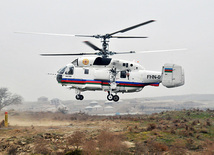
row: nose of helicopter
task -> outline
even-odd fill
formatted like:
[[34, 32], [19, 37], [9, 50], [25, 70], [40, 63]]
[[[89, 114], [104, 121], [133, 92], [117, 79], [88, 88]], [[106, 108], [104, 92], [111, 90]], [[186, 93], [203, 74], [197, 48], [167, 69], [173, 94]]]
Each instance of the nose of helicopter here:
[[57, 74], [56, 79], [58, 82], [59, 83], [61, 83], [62, 78], [62, 74]]

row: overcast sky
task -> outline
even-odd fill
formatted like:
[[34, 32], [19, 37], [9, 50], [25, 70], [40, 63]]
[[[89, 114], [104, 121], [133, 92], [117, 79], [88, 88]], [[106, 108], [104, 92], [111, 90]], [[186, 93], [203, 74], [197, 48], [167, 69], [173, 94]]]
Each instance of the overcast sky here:
[[[162, 86], [158, 87], [146, 87], [140, 92], [126, 95], [120, 94], [121, 99], [140, 97], [165, 96], [169, 95], [198, 94], [213, 94], [214, 92], [214, 33], [214, 1], [212, 0], [161, 0], [131, 0], [63, 0], [0, 0], [0, 87], [8, 87], [11, 92], [19, 94], [27, 101], [33, 101], [42, 96], [46, 96], [50, 99], [57, 98], [64, 100], [73, 100], [75, 95], [74, 90], [69, 90], [59, 85], [53, 76], [48, 75], [48, 73], [55, 73], [60, 68], [71, 62], [75, 57], [40, 57], [39, 53], [64, 53], [93, 52], [90, 48], [83, 44], [82, 41], [88, 40], [94, 43], [95, 45], [100, 46], [100, 41], [92, 38], [83, 38], [21, 34], [13, 33], [18, 31], [56, 33], [75, 34], [102, 34], [114, 32], [121, 29], [153, 19], [157, 21], [125, 33], [124, 35], [131, 35], [148, 36], [148, 39], [111, 39], [110, 46], [110, 50], [115, 51], [137, 51], [167, 49], [182, 48], [187, 48], [187, 51], [130, 55], [126, 56], [115, 56], [115, 58], [130, 60], [138, 60], [147, 70], [161, 71], [163, 63], [175, 63], [184, 67], [185, 73], [185, 85], [177, 88], [169, 89]], [[98, 96], [102, 99], [106, 99], [107, 92], [84, 92], [85, 99], [94, 99]]]

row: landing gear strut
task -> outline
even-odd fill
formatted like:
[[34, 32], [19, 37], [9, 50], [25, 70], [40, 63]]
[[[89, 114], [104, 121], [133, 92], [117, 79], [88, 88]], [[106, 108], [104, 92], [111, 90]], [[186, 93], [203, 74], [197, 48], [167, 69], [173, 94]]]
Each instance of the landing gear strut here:
[[114, 95], [109, 92], [108, 93], [107, 98], [109, 101], [113, 101], [112, 100], [116, 102], [120, 101], [119, 100], [119, 96], [118, 95]]
[[78, 100], [83, 100], [84, 98], [84, 96], [80, 94], [82, 92], [78, 89], [75, 89], [77, 95], [74, 97]]

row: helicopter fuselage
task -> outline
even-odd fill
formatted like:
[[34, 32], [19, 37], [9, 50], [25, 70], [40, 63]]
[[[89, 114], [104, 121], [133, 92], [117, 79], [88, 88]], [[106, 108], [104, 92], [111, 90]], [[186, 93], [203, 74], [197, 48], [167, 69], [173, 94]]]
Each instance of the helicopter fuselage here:
[[89, 91], [101, 90], [116, 93], [120, 92], [124, 93], [141, 91], [145, 86], [158, 86], [161, 81], [161, 72], [151, 71], [146, 70], [138, 63], [124, 60], [108, 58], [96, 57], [82, 57], [75, 60], [70, 64], [58, 71], [57, 80], [62, 86], [67, 86], [76, 89], [80, 91], [86, 91], [91, 90]]

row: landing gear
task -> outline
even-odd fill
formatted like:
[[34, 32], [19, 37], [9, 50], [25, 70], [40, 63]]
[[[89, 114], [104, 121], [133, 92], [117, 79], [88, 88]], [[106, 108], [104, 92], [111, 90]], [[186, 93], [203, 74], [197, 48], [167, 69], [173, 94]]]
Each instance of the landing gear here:
[[110, 101], [114, 100], [113, 99], [113, 95], [112, 94], [108, 94], [110, 95], [107, 95], [107, 99]]
[[107, 98], [109, 101], [113, 101], [112, 100], [116, 102], [120, 101], [119, 100], [119, 96], [118, 95], [114, 95], [109, 92], [108, 93]]
[[81, 90], [77, 89], [75, 89], [75, 91], [77, 95], [74, 97], [78, 100], [83, 100], [84, 98], [83, 94], [82, 96], [81, 94]]
[[77, 100], [83, 100], [84, 98], [84, 96], [80, 94], [77, 94], [76, 97]]
[[118, 95], [114, 95], [113, 98], [114, 101], [117, 102], [119, 101], [119, 96]]

